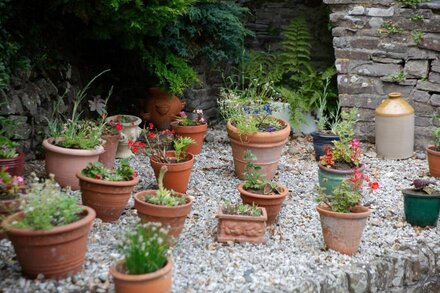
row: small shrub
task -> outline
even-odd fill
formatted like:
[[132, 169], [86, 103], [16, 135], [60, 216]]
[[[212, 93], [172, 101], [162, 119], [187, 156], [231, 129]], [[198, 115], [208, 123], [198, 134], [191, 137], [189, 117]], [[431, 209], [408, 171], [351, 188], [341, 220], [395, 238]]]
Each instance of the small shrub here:
[[243, 204], [233, 204], [230, 202], [225, 202], [223, 206], [223, 213], [233, 215], [240, 215], [256, 217], [262, 216], [263, 213], [261, 208], [255, 205], [254, 203], [251, 207], [251, 205]]
[[251, 162], [257, 159], [255, 155], [250, 150], [246, 150], [244, 157], [245, 162], [246, 160], [246, 164], [243, 175], [245, 182], [243, 186], [244, 190], [250, 190], [259, 191], [266, 195], [271, 194], [280, 194], [278, 187], [276, 183], [272, 183], [265, 179], [261, 171], [261, 167], [254, 164]]
[[130, 165], [128, 159], [123, 159], [116, 170], [111, 170], [105, 167], [102, 163], [98, 162], [89, 163], [86, 168], [81, 171], [81, 175], [91, 178], [108, 181], [127, 181], [131, 180], [135, 177], [137, 177], [137, 173]]

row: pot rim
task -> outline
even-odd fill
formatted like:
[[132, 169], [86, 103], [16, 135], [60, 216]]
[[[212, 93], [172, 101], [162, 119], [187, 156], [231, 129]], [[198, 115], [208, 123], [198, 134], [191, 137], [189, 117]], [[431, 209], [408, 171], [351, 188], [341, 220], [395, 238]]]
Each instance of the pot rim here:
[[18, 156], [13, 158], [0, 158], [0, 162], [6, 162], [19, 161], [23, 160], [25, 156], [24, 152], [16, 150], [18, 154]]
[[[354, 174], [354, 168], [347, 170], [339, 170], [328, 167], [323, 166], [320, 162], [318, 162], [318, 166], [321, 171], [329, 173], [344, 175], [347, 175]], [[363, 163], [357, 168], [361, 171], [364, 171], [366, 166], [367, 165]]]
[[99, 179], [96, 179], [81, 175], [81, 173], [79, 172], [75, 174], [77, 178], [81, 181], [85, 181], [86, 182], [95, 184], [100, 185], [110, 186], [121, 187], [134, 186], [138, 184], [139, 182], [139, 176], [135, 177], [131, 180], [127, 181], [111, 181]]
[[[274, 117], [275, 116], [269, 116], [276, 119], [284, 125], [286, 126], [285, 128], [271, 132], [258, 132], [246, 134], [242, 134], [243, 137], [251, 137], [258, 136], [261, 138], [267, 138], [275, 136], [280, 136], [284, 137], [284, 134], [286, 134], [286, 140], [290, 134], [291, 128], [290, 124], [286, 121], [282, 119]], [[233, 133], [233, 134], [240, 135], [239, 129], [232, 125], [232, 124], [229, 118], [226, 127], [227, 125], [228, 134], [229, 136], [229, 131]]]
[[[56, 146], [57, 145], [52, 144], [53, 138], [48, 138], [43, 141], [43, 147], [48, 151], [70, 156], [96, 156], [101, 154], [105, 151], [102, 145], [102, 144], [91, 150], [77, 149], [73, 149]], [[105, 144], [105, 142], [102, 143]]]
[[175, 192], [178, 194], [185, 197], [187, 201], [187, 203], [181, 205], [175, 206], [171, 206], [157, 205], [149, 203], [142, 199], [147, 195], [151, 195], [157, 191], [158, 190], [154, 190], [148, 189], [150, 190], [145, 190], [137, 192], [134, 196], [135, 203], [137, 203], [141, 205], [147, 206], [151, 208], [155, 208], [158, 209], [158, 208], [171, 211], [175, 211], [179, 209], [184, 209], [189, 207], [192, 206], [193, 201], [192, 197], [186, 194]]
[[436, 151], [432, 149], [435, 148], [435, 145], [428, 145], [426, 148], [427, 153], [430, 154], [434, 155], [435, 156], [440, 156], [440, 151]]
[[[192, 167], [194, 160], [195, 157], [193, 153], [187, 152], [187, 158], [189, 157], [191, 158], [187, 160], [182, 162], [172, 163], [165, 163], [159, 162], [155, 160], [150, 157], [150, 161], [158, 165], [176, 166], [182, 166], [185, 164], [191, 164]], [[175, 151], [173, 150], [169, 151], [166, 151], [166, 155], [168, 156], [169, 154], [175, 154]], [[169, 156], [170, 157], [176, 157], [174, 156]]]
[[311, 133], [311, 136], [314, 137], [331, 138], [335, 139], [339, 139], [339, 136], [335, 134], [322, 133], [322, 132], [315, 131]]
[[[197, 134], [206, 132], [208, 128], [208, 125], [205, 121], [204, 123], [200, 125], [188, 126], [181, 126], [176, 124], [179, 122], [175, 121], [171, 121], [173, 122], [170, 122], [171, 127], [178, 132], [182, 133], [183, 134]], [[191, 146], [195, 144], [190, 145]], [[180, 133], [175, 133], [178, 134]]]
[[417, 191], [411, 188], [401, 190], [404, 197], [414, 197], [430, 199], [429, 198], [435, 199], [439, 199], [440, 197], [440, 192], [430, 195], [419, 191]]
[[[142, 119], [137, 116], [124, 114], [119, 114], [121, 115], [113, 115], [109, 117], [107, 117], [105, 121], [108, 122], [111, 120], [117, 119], [115, 117], [119, 116], [123, 116], [127, 117], [134, 118], [132, 122], [119, 122], [123, 127], [127, 127], [136, 126], [140, 125], [142, 123]], [[109, 119], [112, 118], [114, 119]]]
[[36, 237], [37, 236], [50, 236], [58, 234], [65, 233], [83, 226], [92, 222], [96, 218], [96, 214], [95, 210], [87, 206], [83, 205], [77, 205], [82, 207], [87, 214], [78, 220], [74, 222], [64, 225], [55, 227], [51, 229], [47, 230], [35, 230], [31, 228], [16, 228], [9, 225], [12, 221], [24, 215], [24, 211], [20, 211], [11, 215], [4, 219], [1, 226], [8, 232], [6, 233], [11, 233], [15, 235], [24, 236]]
[[117, 270], [118, 266], [124, 265], [125, 261], [126, 260], [121, 260], [119, 261], [114, 265], [110, 267], [110, 273], [113, 277], [114, 278], [125, 281], [140, 282], [146, 281], [158, 278], [169, 273], [172, 269], [173, 267], [173, 263], [172, 259], [169, 255], [167, 258], [167, 262], [165, 266], [156, 271], [151, 273], [135, 275], [122, 273]]
[[236, 215], [227, 214], [223, 213], [223, 205], [222, 203], [219, 207], [216, 217], [219, 219], [225, 219], [243, 221], [266, 222], [267, 220], [267, 213], [265, 208], [263, 207], [259, 207], [262, 211], [262, 215], [257, 217], [256, 216]]
[[286, 197], [289, 193], [288, 187], [277, 182], [277, 186], [283, 188], [283, 192], [280, 194], [269, 194], [267, 195], [254, 193], [245, 189], [243, 187], [245, 183], [244, 182], [237, 185], [237, 190], [238, 188], [239, 193], [243, 194], [247, 196], [260, 199], [264, 199], [268, 200], [273, 199], [273, 200]]
[[317, 204], [316, 209], [321, 216], [325, 216], [334, 218], [345, 219], [360, 219], [367, 218], [372, 212], [372, 210], [362, 205], [357, 205], [361, 208], [367, 210], [363, 212], [354, 212], [346, 213], [336, 212], [332, 211], [322, 203], [318, 205]]

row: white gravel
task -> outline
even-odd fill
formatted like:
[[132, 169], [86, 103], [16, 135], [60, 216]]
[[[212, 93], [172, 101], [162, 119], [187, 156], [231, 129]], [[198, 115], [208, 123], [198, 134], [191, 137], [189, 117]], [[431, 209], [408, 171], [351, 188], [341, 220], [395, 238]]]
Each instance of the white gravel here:
[[[279, 165], [278, 180], [289, 187], [290, 191], [280, 214], [278, 225], [267, 228], [265, 243], [261, 245], [243, 244], [219, 244], [215, 240], [217, 222], [215, 214], [220, 203], [225, 200], [239, 201], [240, 197], [235, 188], [239, 181], [234, 174], [231, 150], [224, 129], [210, 129], [203, 151], [197, 158], [192, 174], [188, 193], [196, 198], [178, 245], [172, 250], [175, 266], [173, 272], [173, 292], [246, 292], [251, 291], [266, 292], [290, 291], [306, 280], [318, 280], [340, 273], [342, 268], [353, 263], [369, 264], [405, 244], [414, 244], [420, 240], [437, 243], [440, 235], [438, 228], [424, 229], [413, 228], [403, 220], [403, 203], [400, 189], [407, 187], [411, 180], [427, 174], [427, 161], [411, 159], [401, 161], [379, 160], [371, 149], [367, 151], [364, 161], [367, 165], [367, 173], [379, 181], [380, 189], [374, 193], [366, 195], [365, 202], [369, 202], [374, 210], [369, 220], [359, 252], [356, 256], [350, 257], [331, 251], [324, 251], [319, 217], [315, 209], [315, 186], [317, 182], [317, 166], [311, 155], [311, 142], [301, 137], [293, 139], [286, 148]], [[0, 241], [0, 291], [9, 292], [56, 292], [89, 291], [100, 292], [113, 291], [113, 285], [107, 274], [109, 265], [120, 259], [116, 247], [119, 237], [137, 221], [132, 198], [125, 212], [117, 223], [109, 224], [96, 220], [89, 238], [88, 250], [83, 272], [61, 281], [43, 280], [27, 280], [20, 276], [20, 268], [15, 259], [12, 247], [7, 239]], [[151, 188], [155, 185], [154, 173], [145, 158], [135, 158], [132, 162], [141, 175], [141, 181], [136, 190]]]

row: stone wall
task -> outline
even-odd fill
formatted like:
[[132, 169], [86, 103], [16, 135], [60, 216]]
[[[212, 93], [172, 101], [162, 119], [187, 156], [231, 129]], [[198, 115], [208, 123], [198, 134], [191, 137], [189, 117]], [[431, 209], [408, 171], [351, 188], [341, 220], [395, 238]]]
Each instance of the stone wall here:
[[374, 110], [386, 96], [390, 92], [400, 92], [410, 103], [414, 107], [416, 115], [415, 139], [416, 149], [421, 150], [432, 141], [431, 136], [434, 126], [439, 124], [434, 118], [440, 102], [440, 2], [421, 3], [414, 8], [403, 6], [400, 2], [388, 0], [324, 0], [329, 6], [332, 12], [330, 17], [333, 27], [332, 31], [338, 74], [338, 88], [340, 101], [344, 107], [360, 107], [361, 119], [357, 129], [361, 137], [374, 142]]

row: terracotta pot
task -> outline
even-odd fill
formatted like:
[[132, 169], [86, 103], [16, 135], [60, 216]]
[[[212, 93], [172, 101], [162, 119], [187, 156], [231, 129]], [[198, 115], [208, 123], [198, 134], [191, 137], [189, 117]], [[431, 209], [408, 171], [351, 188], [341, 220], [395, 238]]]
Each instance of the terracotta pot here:
[[[160, 170], [162, 166], [167, 166], [168, 169], [164, 176], [163, 183], [164, 187], [168, 189], [173, 190], [179, 193], [186, 193], [187, 188], [190, 178], [191, 172], [194, 162], [194, 155], [188, 152], [187, 156], [187, 160], [183, 162], [175, 163], [170, 164], [157, 162], [153, 159], [150, 158], [150, 163], [154, 171], [157, 180]], [[175, 151], [167, 151], [166, 154], [168, 158], [175, 158]]]
[[23, 211], [10, 216], [3, 221], [2, 226], [7, 229], [7, 234], [13, 246], [24, 275], [31, 278], [35, 278], [39, 274], [43, 274], [45, 278], [51, 278], [60, 279], [77, 272], [81, 271], [85, 256], [88, 236], [93, 221], [96, 215], [94, 210], [88, 207], [82, 206], [85, 210], [81, 219], [75, 222], [48, 230], [39, 230], [16, 228], [10, 226], [12, 222], [24, 217]]
[[431, 176], [436, 177], [440, 177], [440, 152], [434, 150], [435, 147], [433, 146], [428, 146], [427, 149], [427, 156], [429, 167], [429, 171]]
[[193, 154], [196, 155], [200, 153], [201, 152], [205, 136], [208, 128], [207, 123], [201, 125], [193, 126], [181, 126], [177, 125], [177, 122], [172, 122], [171, 125], [172, 129], [175, 130], [176, 136], [179, 137], [188, 137], [194, 139], [196, 143], [188, 146], [188, 152]]
[[332, 212], [325, 204], [319, 204], [316, 209], [320, 215], [323, 236], [326, 247], [344, 254], [353, 255], [357, 252], [366, 223], [367, 219], [371, 213], [371, 210], [363, 206], [357, 206], [349, 213]]
[[12, 176], [23, 176], [23, 172], [25, 159], [25, 154], [22, 152], [18, 152], [18, 156], [10, 159], [0, 158], [0, 169], [3, 167], [7, 167], [7, 172]]
[[284, 129], [273, 132], [259, 132], [252, 134], [244, 135], [240, 135], [239, 130], [228, 121], [227, 126], [228, 135], [231, 143], [235, 168], [235, 172], [239, 179], [244, 179], [243, 174], [246, 163], [244, 156], [246, 150], [251, 150], [258, 159], [252, 163], [262, 167], [262, 172], [267, 180], [272, 180], [276, 172], [283, 148], [288, 140], [291, 128], [289, 124], [284, 120], [278, 119], [280, 123], [286, 126]]
[[313, 143], [315, 154], [315, 161], [319, 161], [320, 157], [324, 155], [325, 147], [329, 144], [332, 148], [334, 145], [333, 141], [338, 140], [339, 140], [339, 136], [334, 134], [330, 134], [317, 132], [312, 132], [311, 135], [313, 139]]
[[113, 277], [115, 285], [115, 291], [118, 293], [166, 293], [171, 292], [172, 288], [172, 273], [173, 263], [171, 258], [169, 258], [165, 266], [157, 271], [152, 273], [136, 275], [132, 275], [125, 273], [125, 265], [123, 261], [118, 262], [116, 265], [110, 268], [110, 273]]
[[139, 137], [143, 130], [138, 126], [143, 122], [139, 117], [131, 115], [115, 115], [105, 118], [108, 123], [116, 121], [116, 116], [123, 117], [129, 121], [127, 122], [119, 122], [123, 128], [121, 132], [121, 138], [120, 138], [116, 154], [116, 158], [128, 158], [134, 156], [130, 149], [128, 145], [128, 140], [136, 141]]
[[[324, 166], [320, 163], [318, 163], [319, 171], [318, 169], [319, 186], [323, 189], [325, 194], [330, 195], [332, 194], [334, 189], [341, 184], [341, 182], [350, 177], [354, 175], [355, 169], [342, 170], [338, 170]], [[361, 164], [361, 166], [357, 169], [361, 172], [363, 172], [365, 168], [365, 164]]]
[[262, 243], [264, 240], [265, 229], [266, 225], [267, 215], [265, 208], [261, 208], [263, 213], [262, 216], [258, 217], [238, 215], [231, 215], [223, 213], [223, 208], [224, 207], [220, 206], [217, 216], [218, 220], [217, 237], [217, 242], [226, 242], [230, 241], [237, 242], [241, 242]]
[[266, 208], [267, 218], [267, 224], [269, 225], [274, 223], [280, 211], [282, 205], [285, 199], [289, 192], [287, 187], [280, 184], [278, 185], [282, 190], [281, 194], [275, 194], [267, 195], [254, 193], [243, 188], [244, 184], [243, 182], [237, 186], [237, 188], [244, 204], [252, 205], [254, 202], [257, 206]]
[[109, 169], [113, 169], [119, 142], [121, 136], [122, 135], [119, 134], [115, 135], [106, 135], [101, 138], [105, 141], [105, 144], [103, 145], [104, 151], [99, 157], [99, 162], [101, 162], [105, 167]]
[[152, 222], [158, 222], [162, 224], [162, 226], [167, 227], [169, 230], [168, 234], [173, 237], [175, 237], [176, 243], [184, 227], [185, 222], [186, 218], [191, 211], [192, 203], [192, 198], [184, 194], [180, 194], [180, 196], [186, 197], [187, 203], [182, 205], [176, 206], [164, 206], [151, 204], [146, 202], [145, 199], [146, 196], [151, 196], [156, 194], [156, 190], [147, 190], [136, 193], [134, 197], [135, 201], [134, 207], [137, 211], [138, 215], [143, 223]]
[[43, 146], [46, 151], [46, 156], [45, 160], [46, 164], [46, 170], [47, 174], [54, 174], [56, 182], [62, 187], [71, 186], [72, 190], [79, 190], [79, 182], [75, 174], [87, 167], [88, 163], [97, 162], [100, 154], [104, 153], [104, 148], [100, 146], [93, 150], [83, 150], [63, 148], [52, 144], [53, 138], [43, 140]]
[[[8, 200], [0, 200], [0, 221], [4, 218], [13, 214], [19, 211], [20, 200], [18, 199], [12, 199]], [[6, 232], [5, 232], [1, 226], [0, 227], [0, 240], [6, 238], [7, 236]]]
[[83, 176], [79, 173], [76, 175], [80, 183], [81, 195], [83, 204], [92, 208], [96, 211], [96, 216], [106, 222], [112, 222], [117, 221], [126, 206], [134, 187], [139, 182], [139, 178], [137, 177], [129, 181], [108, 181], [95, 179]]
[[185, 103], [182, 102], [178, 97], [168, 93], [158, 88], [149, 88], [149, 99], [142, 100], [143, 104], [143, 112], [140, 114], [143, 119], [153, 123], [158, 130], [170, 129], [170, 123], [175, 120], [176, 115], [177, 115], [183, 110]]

